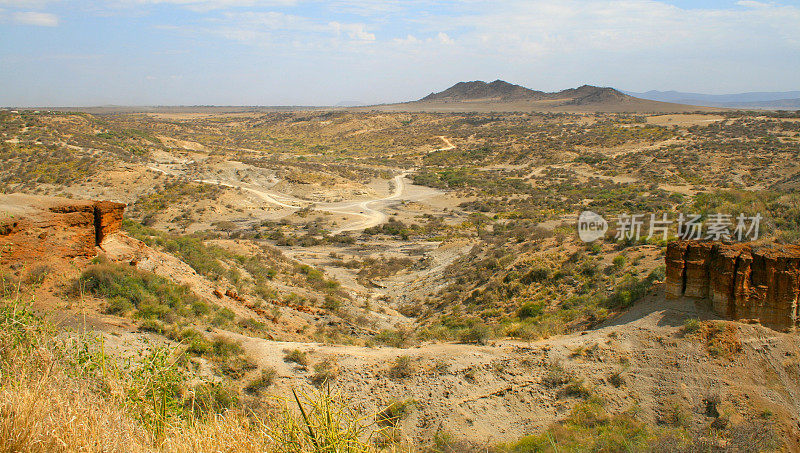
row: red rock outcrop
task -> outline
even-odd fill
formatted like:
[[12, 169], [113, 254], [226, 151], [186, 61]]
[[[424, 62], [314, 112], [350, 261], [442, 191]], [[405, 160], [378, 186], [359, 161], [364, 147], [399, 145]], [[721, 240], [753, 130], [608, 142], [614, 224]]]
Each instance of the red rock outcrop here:
[[800, 246], [791, 245], [777, 246], [691, 241], [678, 241], [668, 244], [666, 256], [666, 295], [670, 298], [685, 297], [709, 299], [717, 313], [729, 319], [746, 320], [756, 320], [762, 324], [779, 330], [794, 330], [800, 323]]
[[74, 200], [56, 197], [47, 197], [17, 194], [0, 194], [0, 264], [27, 263], [56, 259], [69, 259], [77, 257], [91, 257], [97, 254], [96, 247], [101, 245], [104, 239], [121, 228], [124, 204], [105, 201]]
[[96, 243], [101, 244], [106, 237], [111, 234], [120, 230], [122, 226], [123, 215], [125, 204], [107, 201], [94, 201], [94, 210], [96, 234]]

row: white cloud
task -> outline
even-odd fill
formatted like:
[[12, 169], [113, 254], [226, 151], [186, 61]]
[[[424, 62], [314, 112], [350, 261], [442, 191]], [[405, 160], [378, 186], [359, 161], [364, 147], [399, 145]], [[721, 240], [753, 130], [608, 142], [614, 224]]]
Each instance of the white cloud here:
[[60, 0], [0, 0], [0, 5], [9, 7], [20, 8], [33, 9], [42, 7], [49, 3], [54, 3]]
[[741, 0], [735, 3], [737, 4], [737, 5], [750, 8], [766, 8], [772, 6], [771, 4], [761, 2], [752, 0]]
[[325, 51], [330, 52], [337, 48], [340, 52], [346, 47], [376, 42], [376, 36], [368, 30], [368, 25], [362, 23], [326, 22], [301, 16], [272, 11], [268, 12], [235, 12], [229, 11], [205, 19], [204, 25], [186, 26], [159, 26], [160, 29], [179, 31], [195, 35], [209, 34], [245, 44], [261, 47], [268, 47], [275, 51], [297, 52], [302, 51]]
[[453, 44], [456, 42], [445, 33], [441, 32], [437, 33], [437, 38], [441, 44]]
[[330, 22], [329, 26], [334, 30], [337, 35], [344, 33], [352, 40], [370, 42], [375, 41], [376, 38], [374, 34], [367, 32], [365, 25], [356, 23], [348, 24], [344, 24], [337, 22]]
[[197, 11], [202, 12], [225, 9], [251, 7], [285, 7], [297, 5], [298, 0], [120, 0], [124, 4], [169, 4], [181, 6]]
[[13, 21], [19, 24], [37, 26], [54, 27], [58, 25], [59, 21], [58, 17], [53, 14], [38, 12], [27, 11], [25, 12], [17, 12], [12, 15]]
[[[478, 50], [518, 55], [522, 52], [535, 51], [537, 55], [546, 54], [583, 53], [591, 50], [612, 52], [618, 54], [647, 51], [657, 53], [669, 50], [698, 52], [713, 49], [729, 51], [742, 45], [746, 47], [764, 46], [770, 48], [800, 39], [800, 8], [759, 3], [757, 8], [738, 9], [683, 9], [662, 1], [644, 0], [601, 1], [563, 0], [557, 3], [539, 0], [504, 2], [491, 10], [480, 9], [476, 14], [470, 12], [443, 20], [440, 16], [430, 18], [425, 22], [430, 29], [458, 33], [457, 41], [465, 46], [479, 46]], [[751, 7], [758, 2], [742, 0]]]
[[410, 45], [417, 45], [423, 42], [414, 36], [415, 35], [408, 34], [406, 38], [394, 38], [393, 41], [397, 44], [405, 46]]
[[238, 12], [236, 13], [224, 13], [223, 16], [227, 22], [243, 30], [261, 31], [266, 30], [280, 30], [304, 32], [318, 32], [328, 29], [324, 25], [317, 23], [305, 17], [277, 12]]

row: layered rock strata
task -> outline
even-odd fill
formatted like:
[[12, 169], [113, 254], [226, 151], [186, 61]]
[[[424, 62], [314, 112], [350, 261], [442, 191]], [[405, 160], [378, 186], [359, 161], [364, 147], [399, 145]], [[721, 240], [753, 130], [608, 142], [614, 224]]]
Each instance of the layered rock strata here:
[[668, 244], [666, 256], [666, 297], [671, 298], [685, 297], [710, 300], [715, 312], [728, 319], [757, 321], [766, 326], [781, 330], [793, 330], [797, 328], [800, 316], [798, 309], [800, 297], [800, 247], [795, 245], [772, 245], [730, 244], [715, 242], [691, 241], [678, 241]]
[[74, 200], [65, 198], [36, 196], [19, 194], [2, 194], [0, 198], [0, 264], [11, 264], [95, 256], [97, 252], [96, 247], [100, 246], [107, 237], [120, 229], [125, 204], [106, 201]]

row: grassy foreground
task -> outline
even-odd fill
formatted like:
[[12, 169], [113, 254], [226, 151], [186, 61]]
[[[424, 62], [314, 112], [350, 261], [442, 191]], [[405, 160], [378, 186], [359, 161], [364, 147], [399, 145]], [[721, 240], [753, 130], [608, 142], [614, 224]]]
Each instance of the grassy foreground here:
[[292, 391], [285, 400], [266, 396], [243, 402], [222, 383], [202, 381], [188, 371], [183, 351], [154, 345], [131, 359], [108, 356], [102, 338], [61, 333], [15, 298], [0, 300], [0, 452], [149, 451], [156, 452], [237, 452], [322, 453], [420, 452], [441, 453], [470, 452], [521, 453], [575, 451], [707, 452], [724, 451], [774, 451], [780, 444], [766, 424], [739, 427], [726, 433], [724, 444], [715, 435], [695, 437], [686, 428], [686, 414], [678, 412], [668, 425], [655, 427], [640, 421], [635, 409], [621, 414], [607, 414], [603, 401], [586, 390], [585, 401], [577, 405], [566, 419], [539, 433], [505, 445], [479, 446], [462, 443], [448, 433], [439, 433], [428, 445], [412, 445], [387, 420], [401, 419], [404, 410], [391, 406], [366, 418], [330, 389], [307, 394]]
[[[337, 395], [325, 390], [312, 394], [292, 394], [289, 398], [249, 410], [226, 403], [223, 390], [215, 383], [194, 384], [181, 365], [181, 355], [162, 347], [152, 347], [135, 360], [124, 360], [107, 356], [102, 339], [60, 335], [46, 322], [16, 300], [4, 300], [0, 309], [0, 452], [108, 451], [231, 452], [363, 452], [380, 451], [375, 441], [383, 434], [369, 420], [361, 418]], [[392, 445], [381, 451], [399, 451], [399, 447]]]

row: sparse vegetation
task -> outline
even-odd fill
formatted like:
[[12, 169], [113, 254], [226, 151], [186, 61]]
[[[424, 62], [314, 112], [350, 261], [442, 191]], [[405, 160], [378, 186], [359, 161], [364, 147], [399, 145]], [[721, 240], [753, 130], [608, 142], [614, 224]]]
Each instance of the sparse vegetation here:
[[[188, 386], [189, 372], [174, 351], [158, 347], [151, 348], [138, 360], [125, 365], [106, 354], [101, 338], [57, 338], [51, 327], [23, 306], [4, 299], [0, 312], [0, 356], [3, 369], [0, 407], [6, 408], [0, 424], [5, 435], [0, 438], [0, 448], [7, 451], [75, 451], [94, 445], [107, 450], [166, 451], [185, 451], [202, 445], [213, 450], [223, 448], [229, 451], [279, 451], [312, 452], [329, 451], [368, 452], [377, 450], [361, 440], [369, 436], [370, 425], [361, 424], [359, 414], [338, 395], [327, 392], [295, 394], [283, 400], [278, 410], [266, 416], [249, 417], [238, 396], [223, 384], [211, 382]], [[262, 374], [258, 386], [262, 387], [269, 378]], [[300, 408], [300, 414], [290, 411], [291, 407]]]
[[284, 361], [288, 362], [295, 363], [306, 369], [309, 366], [310, 362], [308, 357], [308, 353], [297, 349], [285, 351]]
[[[764, 451], [799, 442], [787, 434], [797, 421], [773, 391], [797, 381], [798, 358], [786, 337], [723, 321], [701, 321], [707, 314], [651, 310], [647, 304], [661, 304], [665, 240], [657, 234], [648, 238], [649, 215], [641, 226], [644, 237], [617, 239], [613, 224], [605, 236], [587, 245], [576, 237], [574, 215], [588, 209], [610, 221], [622, 214], [764, 214], [760, 240], [767, 244], [800, 240], [797, 114], [762, 112], [699, 113], [691, 115], [373, 112], [363, 111], [265, 111], [256, 108], [236, 114], [103, 114], [0, 111], [0, 190], [127, 201], [123, 231], [145, 244], [116, 243], [102, 250], [113, 258], [18, 266], [15, 262], [0, 271], [3, 297], [33, 294], [68, 322], [115, 333], [83, 338], [65, 328], [56, 335], [30, 311], [4, 312], [0, 422], [18, 437], [0, 436], [0, 450], [273, 451], [686, 451]], [[549, 427], [512, 443], [493, 447], [476, 441], [490, 423], [530, 423], [524, 408], [539, 404], [554, 399]], [[688, 373], [724, 374], [726, 394], [702, 399]], [[270, 350], [257, 361], [285, 360], [259, 368], [243, 347]], [[0, 236], [10, 235], [17, 226], [13, 215], [0, 220]], [[399, 191], [400, 174], [419, 186]], [[357, 389], [352, 401], [334, 391]], [[444, 423], [456, 404], [461, 415]], [[409, 437], [428, 445], [404, 445]], [[417, 400], [397, 399], [401, 390]], [[740, 387], [754, 393], [741, 398]]]
[[104, 262], [88, 267], [75, 284], [75, 291], [84, 290], [108, 300], [107, 313], [122, 315], [128, 314], [141, 319], [157, 319], [169, 323], [173, 323], [180, 319], [206, 316], [212, 312], [212, 307], [196, 295], [186, 286], [180, 286], [167, 279], [148, 272], [141, 271], [131, 266]]

